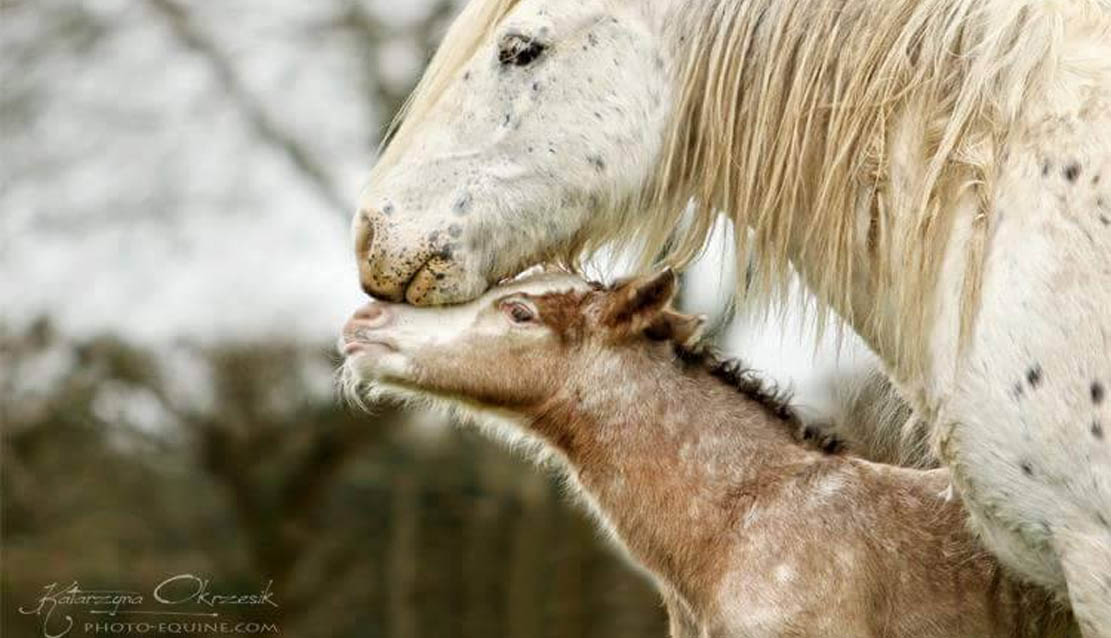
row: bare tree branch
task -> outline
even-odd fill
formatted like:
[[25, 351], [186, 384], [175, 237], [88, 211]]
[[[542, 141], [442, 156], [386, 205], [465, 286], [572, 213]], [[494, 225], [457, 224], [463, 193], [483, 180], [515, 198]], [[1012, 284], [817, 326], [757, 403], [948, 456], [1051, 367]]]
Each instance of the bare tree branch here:
[[256, 135], [282, 152], [304, 176], [323, 200], [339, 214], [346, 218], [352, 205], [337, 189], [326, 172], [312, 156], [311, 152], [298, 140], [282, 128], [268, 112], [261, 101], [250, 91], [238, 74], [233, 63], [214, 41], [200, 30], [185, 8], [173, 0], [150, 0], [149, 5], [165, 18], [173, 33], [185, 46], [207, 60], [224, 91], [241, 109]]
[[[391, 87], [379, 77], [380, 54], [378, 44], [386, 39], [389, 29], [379, 19], [367, 12], [360, 3], [351, 3], [341, 17], [336, 26], [353, 32], [365, 63], [364, 67], [367, 71], [364, 81], [364, 89], [373, 103], [379, 105], [386, 115], [380, 133], [385, 136], [394, 115], [401, 109], [413, 87], [409, 86], [401, 88]], [[440, 21], [453, 13], [457, 9], [451, 0], [440, 0], [430, 12], [428, 18], [413, 27], [412, 33], [416, 41], [421, 47], [430, 46], [438, 34], [435, 31]], [[419, 80], [419, 76], [412, 80], [413, 85]]]

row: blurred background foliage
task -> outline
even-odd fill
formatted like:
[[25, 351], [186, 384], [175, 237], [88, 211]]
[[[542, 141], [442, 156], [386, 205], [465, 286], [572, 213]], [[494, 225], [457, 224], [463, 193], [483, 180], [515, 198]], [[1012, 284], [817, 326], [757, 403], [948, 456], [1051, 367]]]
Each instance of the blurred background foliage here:
[[6, 336], [0, 342], [5, 378], [0, 412], [3, 416], [4, 625], [6, 636], [36, 636], [41, 619], [17, 613], [17, 607], [32, 607], [46, 583], [79, 581], [84, 589], [116, 588], [147, 592], [168, 576], [187, 572], [211, 578], [217, 591], [252, 592], [273, 580], [279, 608], [243, 611], [242, 619], [275, 622], [290, 636], [664, 636], [663, 613], [655, 593], [619, 559], [576, 508], [572, 508], [552, 477], [464, 429], [441, 428], [383, 406], [372, 418], [343, 408], [326, 392], [307, 395], [305, 374], [326, 374], [334, 361], [324, 349], [305, 346], [244, 343], [205, 348], [179, 347], [170, 357], [207, 379], [187, 396], [179, 396], [162, 358], [110, 336], [71, 342], [40, 321], [26, 333]]
[[219, 591], [251, 592], [273, 580], [279, 609], [241, 611], [242, 618], [279, 622], [282, 635], [301, 637], [602, 637], [665, 636], [663, 609], [648, 582], [627, 565], [565, 496], [554, 477], [469, 431], [383, 406], [371, 416], [346, 409], [334, 398], [332, 338], [359, 297], [348, 249], [347, 223], [384, 126], [407, 94], [460, 2], [441, 0], [355, 0], [192, 2], [182, 0], [0, 0], [0, 488], [3, 543], [1, 621], [5, 637], [40, 636], [40, 618], [21, 614], [53, 582], [148, 592], [158, 581], [183, 572], [210, 578]]

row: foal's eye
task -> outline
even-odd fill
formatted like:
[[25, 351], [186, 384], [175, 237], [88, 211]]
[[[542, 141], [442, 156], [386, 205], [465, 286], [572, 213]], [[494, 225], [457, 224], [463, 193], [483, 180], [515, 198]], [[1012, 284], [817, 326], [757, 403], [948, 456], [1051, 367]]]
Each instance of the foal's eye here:
[[502, 65], [527, 66], [537, 59], [546, 50], [546, 45], [533, 39], [520, 34], [509, 34], [502, 39], [499, 46], [498, 59]]
[[502, 309], [512, 322], [519, 324], [526, 324], [535, 321], [536, 315], [533, 309], [526, 304], [518, 301], [510, 301], [502, 304]]

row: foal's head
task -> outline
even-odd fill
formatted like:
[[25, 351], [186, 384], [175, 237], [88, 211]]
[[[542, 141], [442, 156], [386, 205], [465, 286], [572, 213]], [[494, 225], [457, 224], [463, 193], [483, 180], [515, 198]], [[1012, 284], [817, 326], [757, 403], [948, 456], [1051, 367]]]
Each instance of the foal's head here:
[[[529, 410], [555, 395], [588, 366], [604, 365], [626, 349], [657, 350], [670, 356], [674, 344], [696, 342], [703, 320], [668, 308], [676, 289], [676, 277], [670, 269], [652, 276], [622, 282], [606, 288], [571, 275], [548, 273], [524, 278], [495, 288], [469, 304], [435, 309], [373, 301], [357, 311], [344, 328], [345, 375], [353, 381], [447, 399], [487, 409]], [[636, 374], [635, 370], [623, 370], [623, 375]]]

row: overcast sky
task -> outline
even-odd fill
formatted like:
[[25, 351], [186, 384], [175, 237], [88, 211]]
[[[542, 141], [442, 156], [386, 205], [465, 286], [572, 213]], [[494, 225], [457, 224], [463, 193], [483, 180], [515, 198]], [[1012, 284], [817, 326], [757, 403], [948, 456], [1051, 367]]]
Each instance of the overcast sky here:
[[[170, 13], [128, 0], [37, 0], [6, 5], [0, 27], [3, 98], [3, 159], [0, 198], [0, 315], [16, 328], [40, 314], [50, 315], [72, 334], [115, 331], [145, 343], [182, 336], [207, 340], [271, 334], [320, 340], [333, 333], [360, 298], [348, 238], [348, 221], [386, 118], [370, 84], [394, 82], [403, 92], [423, 64], [424, 48], [411, 37], [433, 3], [375, 0], [358, 5], [343, 1], [295, 2], [173, 3], [188, 10], [185, 36]], [[348, 16], [354, 5], [363, 19], [381, 20], [383, 37], [373, 43]], [[285, 143], [291, 140], [319, 175], [309, 179]], [[188, 33], [199, 34], [218, 59], [197, 50]], [[240, 93], [228, 89], [229, 72]]]

